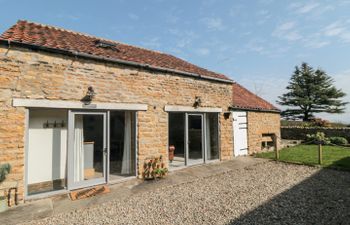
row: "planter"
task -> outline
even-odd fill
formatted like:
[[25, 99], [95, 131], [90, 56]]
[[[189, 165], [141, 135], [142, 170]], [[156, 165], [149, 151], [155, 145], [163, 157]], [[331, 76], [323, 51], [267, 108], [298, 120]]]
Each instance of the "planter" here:
[[174, 147], [174, 145], [170, 145], [169, 148], [169, 154], [168, 158], [169, 156], [169, 161], [172, 162], [174, 158], [175, 145]]
[[7, 199], [3, 196], [1, 196], [0, 199], [0, 213], [6, 211], [8, 208]]

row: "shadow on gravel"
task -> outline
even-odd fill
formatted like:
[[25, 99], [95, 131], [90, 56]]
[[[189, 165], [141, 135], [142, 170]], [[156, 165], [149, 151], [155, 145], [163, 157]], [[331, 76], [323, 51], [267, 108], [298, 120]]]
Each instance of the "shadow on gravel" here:
[[[334, 224], [341, 225], [350, 224], [350, 171], [340, 171], [329, 169], [322, 169], [320, 172], [296, 185], [290, 189], [276, 196], [272, 199], [253, 210], [230, 222], [229, 225], [248, 224], [266, 225], [279, 224], [296, 224], [300, 225], [305, 224]], [[335, 162], [335, 166], [342, 162]], [[348, 158], [339, 161], [348, 160]]]

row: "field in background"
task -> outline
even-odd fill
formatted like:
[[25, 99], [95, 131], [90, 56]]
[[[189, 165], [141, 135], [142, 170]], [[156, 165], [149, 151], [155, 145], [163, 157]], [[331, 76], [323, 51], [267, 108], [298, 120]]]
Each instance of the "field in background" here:
[[[280, 154], [279, 160], [287, 162], [300, 163], [308, 165], [318, 165], [318, 145], [299, 145], [294, 147], [286, 148], [280, 150]], [[333, 167], [347, 169], [345, 170], [350, 170], [350, 147], [330, 146], [323, 146], [323, 160], [322, 167]], [[256, 154], [256, 157], [262, 158], [266, 158], [275, 159], [275, 152], [264, 152]]]

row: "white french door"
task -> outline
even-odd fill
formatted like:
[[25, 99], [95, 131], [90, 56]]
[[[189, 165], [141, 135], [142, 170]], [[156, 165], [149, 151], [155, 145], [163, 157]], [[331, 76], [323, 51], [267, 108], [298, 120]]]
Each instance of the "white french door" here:
[[108, 152], [107, 147], [107, 128], [106, 130], [107, 119], [106, 112], [91, 112], [71, 111], [70, 109], [68, 119], [68, 189], [74, 189], [106, 183], [106, 179], [107, 175], [106, 170], [106, 165]]
[[186, 147], [186, 165], [191, 165], [204, 163], [204, 125], [203, 114], [188, 114], [187, 112], [185, 123], [187, 128], [185, 133]]

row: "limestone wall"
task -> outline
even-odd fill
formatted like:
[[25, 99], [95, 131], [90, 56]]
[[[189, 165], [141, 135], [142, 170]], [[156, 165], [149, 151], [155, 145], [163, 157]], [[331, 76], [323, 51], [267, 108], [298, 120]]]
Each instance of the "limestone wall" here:
[[[109, 63], [103, 63], [90, 60], [86, 60], [55, 54], [33, 51], [11, 47], [9, 51], [4, 47], [0, 47], [0, 163], [8, 162], [12, 165], [13, 169], [7, 180], [9, 182], [15, 182], [19, 187], [21, 196], [23, 194], [24, 166], [25, 109], [21, 107], [12, 107], [12, 98], [49, 99], [79, 101], [85, 94], [88, 86], [93, 86], [96, 93], [95, 102], [115, 102], [148, 104], [148, 111], [138, 112], [138, 151], [139, 173], [141, 173], [144, 159], [149, 156], [161, 154], [167, 158], [168, 124], [168, 115], [164, 110], [164, 105], [177, 105], [192, 106], [196, 95], [201, 97], [203, 107], [220, 107], [226, 112], [231, 102], [232, 86], [228, 84], [175, 75], [147, 71]], [[225, 119], [222, 112], [220, 118], [220, 124], [221, 160], [232, 159], [232, 125], [230, 119]]]
[[251, 112], [248, 112], [248, 142], [249, 154], [252, 154], [261, 151], [261, 147], [262, 139], [263, 134], [274, 134], [278, 136], [277, 141], [278, 139], [277, 145], [279, 149], [280, 141], [280, 116], [278, 113], [260, 112], [255, 112], [249, 111]]

